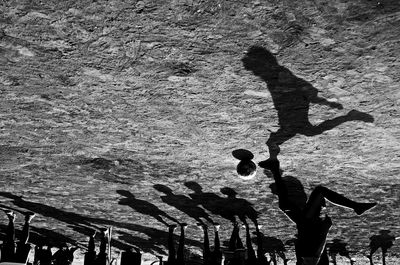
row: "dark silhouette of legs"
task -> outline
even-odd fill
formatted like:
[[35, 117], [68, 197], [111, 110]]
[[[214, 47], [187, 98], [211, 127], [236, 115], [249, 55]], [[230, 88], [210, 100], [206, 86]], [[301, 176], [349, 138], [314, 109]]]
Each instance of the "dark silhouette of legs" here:
[[174, 224], [169, 226], [168, 244], [168, 260], [167, 258], [168, 265], [172, 265], [175, 264], [176, 260], [175, 244], [173, 238], [173, 233], [177, 225]]
[[239, 231], [239, 226], [237, 221], [235, 220], [233, 223], [233, 228], [231, 236], [229, 242], [229, 250], [235, 251], [237, 249], [241, 249], [243, 248], [243, 244], [240, 238]]
[[296, 135], [296, 132], [288, 129], [283, 129], [282, 127], [275, 132], [271, 132], [269, 138], [266, 143], [268, 147], [269, 151], [270, 159], [276, 159], [280, 151], [280, 147], [279, 146]]
[[15, 260], [19, 262], [26, 262], [30, 249], [31, 251], [31, 246], [32, 245], [28, 244], [30, 229], [30, 223], [33, 218], [36, 215], [32, 212], [28, 212], [25, 216], [25, 221], [22, 232], [21, 238], [17, 246], [16, 252], [16, 256]]
[[95, 244], [95, 239], [96, 231], [94, 231], [92, 235], [89, 236], [88, 249], [84, 256], [84, 265], [94, 265], [96, 257]]
[[250, 234], [250, 229], [248, 223], [246, 223], [248, 222], [244, 223], [246, 231], [246, 239], [247, 257], [246, 264], [251, 265], [256, 264], [257, 258], [256, 259], [256, 254], [253, 247]]
[[181, 228], [181, 231], [178, 248], [177, 253], [177, 265], [184, 265], [185, 263], [184, 251], [185, 245], [185, 230], [187, 226], [187, 224], [186, 223], [182, 223], [180, 224]]
[[203, 264], [206, 265], [210, 264], [211, 260], [211, 255], [209, 239], [208, 232], [208, 227], [204, 224], [199, 223], [197, 224], [203, 231], [204, 240], [203, 249]]
[[359, 216], [366, 211], [370, 209], [376, 205], [376, 203], [359, 203], [347, 198], [344, 196], [325, 187], [321, 186], [317, 186], [310, 195], [304, 210], [306, 218], [311, 218], [315, 216], [319, 216], [321, 208], [325, 206], [324, 198], [337, 205], [353, 209]]
[[25, 221], [20, 242], [24, 243], [22, 244], [27, 244], [29, 239], [30, 227], [30, 223], [33, 218], [36, 215], [32, 212], [28, 212], [25, 216]]
[[5, 211], [6, 214], [9, 220], [6, 232], [6, 236], [5, 241], [3, 245], [1, 260], [4, 261], [13, 261], [15, 254], [16, 249], [15, 242], [15, 226], [14, 224], [16, 216], [14, 212], [10, 211]]
[[212, 265], [220, 265], [222, 261], [222, 253], [220, 245], [219, 230], [220, 225], [217, 223], [215, 223], [214, 226], [214, 249], [212, 253]]
[[107, 251], [106, 253], [107, 247], [107, 235], [108, 229], [104, 228], [101, 232], [101, 238], [100, 242], [99, 253], [97, 257], [97, 262], [95, 262], [99, 265], [106, 265], [107, 263]]

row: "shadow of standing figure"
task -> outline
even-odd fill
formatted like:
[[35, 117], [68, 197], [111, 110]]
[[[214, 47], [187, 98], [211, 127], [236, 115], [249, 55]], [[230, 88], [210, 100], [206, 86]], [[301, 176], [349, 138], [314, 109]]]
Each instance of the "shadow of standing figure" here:
[[188, 194], [196, 204], [201, 206], [213, 214], [218, 215], [232, 222], [234, 221], [234, 214], [226, 202], [226, 198], [220, 196], [212, 192], [204, 192], [200, 184], [194, 181], [189, 181], [184, 183], [185, 186], [195, 192]]
[[259, 214], [255, 209], [254, 210], [253, 204], [248, 201], [245, 199], [241, 198], [237, 198], [237, 192], [233, 189], [228, 187], [224, 187], [220, 189], [221, 193], [227, 196], [225, 203], [226, 203], [227, 207], [230, 207], [231, 211], [234, 215], [238, 216], [240, 220], [244, 223], [246, 223], [246, 217], [251, 220], [254, 224], [257, 229], [258, 225], [257, 219]]
[[328, 253], [331, 258], [334, 265], [337, 265], [337, 258], [336, 260], [337, 255], [339, 255], [343, 257], [346, 257], [350, 262], [350, 264], [352, 264], [356, 261], [350, 257], [350, 252], [347, 248], [347, 243], [344, 242], [340, 239], [334, 239], [333, 242], [327, 244], [328, 249]]
[[242, 60], [245, 69], [253, 72], [254, 75], [258, 76], [266, 83], [272, 98], [274, 106], [277, 111], [280, 128], [275, 132], [271, 132], [270, 136], [267, 142], [271, 159], [276, 159], [280, 151], [279, 146], [297, 134], [301, 134], [307, 136], [315, 136], [333, 128], [345, 122], [352, 121], [374, 122], [372, 115], [355, 110], [350, 111], [346, 115], [327, 120], [317, 125], [311, 124], [309, 120], [309, 109], [311, 103], [323, 105], [338, 109], [343, 109], [342, 105], [338, 103], [329, 101], [324, 98], [318, 96], [318, 90], [308, 82], [294, 75], [290, 70], [283, 66], [279, 65], [274, 55], [265, 48], [257, 46], [251, 46]]
[[179, 210], [183, 212], [197, 221], [198, 223], [205, 224], [201, 217], [212, 224], [214, 223], [213, 221], [205, 211], [205, 210], [199, 207], [196, 202], [189, 197], [185, 195], [180, 194], [178, 195], [173, 193], [172, 189], [164, 185], [160, 184], [156, 184], [152, 186], [156, 189], [156, 190], [165, 194], [165, 196], [160, 196], [163, 202], [174, 207]]
[[386, 263], [386, 255], [388, 250], [392, 247], [394, 242], [397, 238], [393, 235], [390, 234], [391, 230], [381, 230], [378, 235], [374, 235], [370, 237], [370, 245], [369, 243], [370, 250], [370, 254], [367, 256], [370, 261], [370, 264], [373, 265], [373, 254], [380, 248], [381, 248], [382, 254], [382, 264], [385, 265]]
[[126, 205], [130, 207], [136, 211], [142, 214], [149, 215], [168, 227], [170, 225], [161, 217], [164, 217], [175, 223], [179, 223], [177, 220], [157, 207], [157, 206], [145, 200], [142, 200], [135, 197], [131, 192], [124, 190], [117, 190], [117, 193], [125, 197], [126, 198], [121, 198], [118, 203], [118, 204], [122, 205]]
[[353, 209], [356, 214], [360, 215], [374, 207], [377, 203], [362, 203], [354, 201], [334, 191], [322, 186], [317, 186], [311, 193], [308, 199], [303, 186], [299, 180], [290, 176], [282, 177], [278, 160], [272, 160], [267, 169], [271, 171], [275, 182], [270, 185], [271, 192], [279, 197], [279, 207], [288, 217], [292, 221], [296, 224], [297, 230], [297, 239], [295, 243], [295, 248], [297, 265], [305, 265], [312, 264], [325, 265], [329, 263], [326, 246], [326, 239], [332, 223], [331, 218], [326, 214], [324, 219], [320, 217], [322, 208], [326, 207], [325, 200], [331, 201], [335, 205]]
[[[257, 241], [262, 241], [258, 244], [262, 246], [262, 252], [257, 255], [264, 255], [264, 257], [266, 253], [268, 253], [270, 257], [270, 263], [277, 265], [278, 263], [278, 258], [279, 256], [282, 260], [284, 265], [287, 265], [289, 260], [286, 256], [285, 251], [286, 253], [285, 243], [284, 245], [283, 241], [275, 237], [265, 236], [262, 232], [258, 232]], [[255, 235], [257, 235], [257, 232], [254, 232]]]

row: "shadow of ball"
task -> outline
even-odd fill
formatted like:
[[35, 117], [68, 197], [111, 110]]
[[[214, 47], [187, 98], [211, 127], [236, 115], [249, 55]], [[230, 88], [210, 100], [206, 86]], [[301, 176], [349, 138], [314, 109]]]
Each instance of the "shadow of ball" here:
[[247, 180], [251, 179], [255, 177], [257, 171], [257, 167], [255, 163], [253, 161], [249, 160], [243, 160], [241, 161], [240, 161], [236, 168], [238, 174], [241, 179]]
[[248, 180], [254, 178], [256, 174], [257, 168], [256, 164], [251, 160], [255, 157], [254, 156], [251, 151], [244, 149], [237, 149], [233, 151], [232, 152], [232, 156], [239, 160], [241, 160], [240, 161], [236, 168], [239, 178], [243, 179], [244, 180]]

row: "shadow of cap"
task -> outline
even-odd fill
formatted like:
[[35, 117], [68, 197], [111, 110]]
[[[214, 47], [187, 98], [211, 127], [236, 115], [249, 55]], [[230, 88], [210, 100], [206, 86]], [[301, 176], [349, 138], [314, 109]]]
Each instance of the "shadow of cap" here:
[[279, 66], [279, 65], [276, 58], [271, 52], [264, 48], [260, 46], [251, 46], [247, 51], [242, 59], [242, 62], [245, 68], [245, 69], [253, 71], [256, 74], [260, 74], [267, 68], [275, 67]]
[[172, 194], [172, 189], [171, 189], [168, 187], [164, 185], [160, 184], [156, 184], [152, 186], [155, 187], [153, 188], [163, 193], [168, 194]]
[[224, 187], [220, 189], [221, 193], [226, 195], [229, 196], [233, 196], [237, 195], [237, 192], [233, 189], [228, 187]]
[[124, 190], [116, 190], [117, 193], [123, 196], [128, 197], [135, 197], [130, 191]]
[[199, 183], [198, 183], [194, 181], [187, 181], [189, 182], [185, 182], [184, 185], [188, 188], [196, 192], [201, 192], [202, 190], [202, 188]]

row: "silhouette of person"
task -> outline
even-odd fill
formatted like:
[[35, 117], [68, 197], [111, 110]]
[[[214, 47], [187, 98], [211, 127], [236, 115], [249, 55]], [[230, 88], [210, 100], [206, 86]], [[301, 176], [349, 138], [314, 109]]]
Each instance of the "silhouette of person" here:
[[5, 238], [2, 250], [1, 261], [26, 263], [27, 258], [32, 245], [28, 244], [30, 230], [30, 224], [35, 214], [31, 212], [25, 213], [25, 222], [23, 227], [22, 234], [20, 240], [16, 245], [15, 240], [15, 223], [16, 215], [13, 211], [9, 210], [4, 210], [7, 216], [9, 221], [6, 232], [6, 238]]
[[390, 235], [390, 230], [381, 230], [378, 235], [374, 235], [370, 237], [370, 245], [369, 243], [370, 250], [370, 254], [368, 255], [369, 261], [370, 259], [370, 264], [373, 264], [372, 260], [373, 256], [374, 253], [380, 248], [381, 248], [382, 254], [382, 259], [383, 265], [387, 264], [386, 263], [386, 259], [385, 259], [388, 249], [392, 247], [396, 237], [392, 235]]
[[277, 111], [280, 128], [276, 132], [272, 132], [266, 143], [268, 147], [271, 160], [276, 158], [280, 151], [279, 146], [297, 134], [301, 134], [307, 136], [314, 136], [330, 130], [343, 123], [349, 121], [356, 121], [373, 122], [373, 117], [369, 114], [353, 110], [346, 114], [323, 122], [317, 125], [312, 125], [309, 120], [309, 109], [311, 103], [329, 106], [330, 108], [343, 109], [342, 105], [338, 103], [329, 101], [323, 98], [318, 96], [318, 90], [308, 82], [295, 76], [290, 70], [283, 66], [279, 65], [274, 55], [265, 48], [257, 46], [251, 46], [242, 60], [245, 69], [253, 72], [254, 75], [258, 76], [266, 83], [272, 98], [274, 106]]
[[326, 238], [332, 223], [330, 217], [326, 215], [323, 219], [320, 216], [322, 207], [325, 207], [325, 198], [336, 205], [349, 208], [354, 210], [356, 214], [360, 215], [374, 207], [377, 203], [364, 203], [356, 202], [323, 186], [317, 186], [311, 193], [308, 199], [305, 193], [304, 188], [299, 180], [293, 177], [282, 177], [279, 165], [279, 161], [276, 159], [270, 162], [267, 169], [271, 171], [275, 182], [270, 185], [272, 193], [278, 195], [279, 203], [279, 208], [296, 224], [298, 232], [295, 247], [297, 265], [306, 265], [310, 264], [317, 265], [329, 264], [329, 261], [326, 248]]
[[184, 183], [185, 186], [194, 191], [194, 193], [190, 193], [189, 195], [196, 204], [196, 205], [200, 205], [213, 214], [218, 215], [224, 218], [233, 222], [234, 214], [226, 202], [226, 198], [221, 197], [215, 193], [209, 192], [203, 192], [201, 185], [194, 181], [189, 181]]
[[199, 224], [200, 223], [204, 224], [204, 221], [200, 218], [203, 218], [212, 224], [213, 224], [213, 221], [205, 211], [203, 208], [198, 207], [197, 203], [190, 198], [184, 195], [178, 195], [174, 194], [172, 190], [168, 187], [164, 185], [159, 184], [155, 184], [153, 187], [157, 190], [165, 194], [165, 196], [160, 196], [163, 202], [168, 204], [172, 206], [185, 213], [196, 220]]
[[145, 200], [137, 199], [131, 192], [123, 190], [117, 190], [117, 193], [123, 196], [125, 196], [125, 198], [120, 199], [118, 203], [122, 205], [127, 205], [129, 206], [136, 211], [143, 214], [152, 216], [153, 217], [158, 221], [162, 223], [167, 226], [169, 226], [169, 224], [165, 221], [164, 221], [162, 217], [164, 217], [170, 220], [175, 223], [179, 222], [174, 218], [160, 209], [155, 205]]

